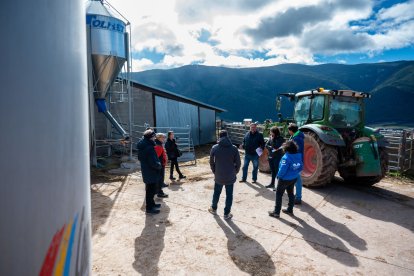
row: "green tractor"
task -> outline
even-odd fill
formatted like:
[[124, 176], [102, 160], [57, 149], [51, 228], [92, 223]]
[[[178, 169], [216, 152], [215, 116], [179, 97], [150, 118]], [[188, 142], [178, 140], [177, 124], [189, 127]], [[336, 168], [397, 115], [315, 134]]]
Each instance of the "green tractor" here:
[[[293, 119], [273, 124], [279, 126], [283, 133], [287, 135], [287, 124], [294, 121], [305, 135], [304, 156], [304, 168], [302, 172], [302, 181], [304, 186], [311, 187], [319, 187], [330, 183], [337, 171], [345, 181], [362, 185], [372, 185], [380, 181], [386, 174], [388, 163], [388, 155], [385, 148], [387, 142], [381, 134], [373, 129], [365, 126], [364, 98], [371, 98], [368, 93], [359, 92], [348, 90], [326, 90], [320, 88], [298, 93], [282, 93], [277, 100], [277, 109], [280, 110], [282, 96], [288, 97], [291, 101], [295, 101], [294, 114]], [[272, 125], [268, 124], [266, 130]]]

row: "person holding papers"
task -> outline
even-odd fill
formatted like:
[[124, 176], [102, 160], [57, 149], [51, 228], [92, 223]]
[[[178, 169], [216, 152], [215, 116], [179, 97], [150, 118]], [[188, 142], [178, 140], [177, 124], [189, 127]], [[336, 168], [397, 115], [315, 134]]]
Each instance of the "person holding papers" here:
[[271, 182], [270, 184], [265, 187], [267, 188], [275, 188], [275, 181], [278, 171], [279, 167], [279, 163], [283, 155], [283, 151], [281, 147], [285, 141], [285, 140], [280, 134], [280, 132], [277, 126], [273, 126], [270, 130], [270, 138], [266, 145], [266, 147], [269, 153], [268, 156], [268, 160], [271, 171], [272, 177]]
[[246, 182], [247, 179], [248, 169], [250, 161], [253, 163], [252, 182], [256, 184], [259, 164], [259, 156], [260, 152], [264, 149], [265, 144], [263, 136], [260, 132], [257, 131], [257, 122], [250, 124], [250, 131], [245, 134], [242, 145], [240, 145], [240, 149], [245, 149], [245, 153], [243, 169], [242, 168], [243, 173], [242, 178], [239, 182]]

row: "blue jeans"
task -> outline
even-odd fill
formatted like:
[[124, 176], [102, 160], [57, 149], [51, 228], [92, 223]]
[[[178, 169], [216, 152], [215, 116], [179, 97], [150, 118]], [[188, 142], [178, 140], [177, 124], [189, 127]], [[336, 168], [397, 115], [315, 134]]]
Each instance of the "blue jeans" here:
[[223, 187], [224, 186], [225, 186], [226, 194], [224, 213], [226, 215], [230, 213], [232, 205], [233, 197], [233, 190], [234, 184], [224, 185], [220, 185], [222, 184], [215, 183], [214, 190], [213, 198], [211, 207], [215, 210], [217, 210], [217, 207], [219, 200]]
[[281, 214], [280, 213], [282, 202], [282, 198], [285, 191], [287, 192], [289, 200], [287, 211], [288, 210], [289, 212], [293, 212], [294, 200], [295, 196], [294, 195], [294, 184], [296, 180], [279, 180], [276, 191], [276, 199], [275, 208], [274, 212], [277, 214]]
[[301, 200], [302, 196], [302, 182], [300, 174], [295, 184], [296, 191], [296, 195], [295, 196], [297, 200]]
[[259, 156], [256, 154], [253, 155], [249, 154], [245, 154], [243, 169], [242, 168], [243, 173], [242, 180], [246, 181], [248, 172], [248, 168], [250, 161], [254, 164], [253, 165], [252, 180], [255, 181], [257, 180], [257, 176], [259, 164]]

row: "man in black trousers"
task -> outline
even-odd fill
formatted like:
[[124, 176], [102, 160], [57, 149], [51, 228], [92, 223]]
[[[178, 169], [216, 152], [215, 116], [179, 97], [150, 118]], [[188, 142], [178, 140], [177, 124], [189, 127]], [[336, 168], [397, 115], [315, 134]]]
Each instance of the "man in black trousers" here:
[[162, 166], [154, 148], [155, 144], [155, 139], [156, 133], [151, 129], [149, 129], [144, 132], [144, 137], [139, 141], [137, 145], [138, 153], [138, 158], [141, 164], [141, 171], [144, 182], [146, 186], [146, 214], [157, 214], [161, 211], [158, 209], [162, 206], [159, 204], [155, 204], [154, 197], [157, 192], [157, 185], [159, 181], [160, 173]]

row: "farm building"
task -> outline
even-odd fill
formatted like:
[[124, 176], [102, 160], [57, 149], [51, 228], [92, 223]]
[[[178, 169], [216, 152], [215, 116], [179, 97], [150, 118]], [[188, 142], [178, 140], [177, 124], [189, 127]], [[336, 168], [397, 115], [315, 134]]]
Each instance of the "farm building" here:
[[[200, 145], [210, 143], [216, 141], [216, 120], [217, 114], [226, 110], [213, 106], [176, 94], [172, 92], [131, 81], [132, 97], [132, 101], [131, 105], [132, 113], [133, 130], [132, 137], [139, 137], [147, 125], [155, 128], [160, 132], [165, 132], [171, 130], [178, 132], [185, 130], [189, 131], [192, 145]], [[128, 126], [123, 122], [128, 122], [128, 111], [129, 103], [127, 97], [127, 93], [120, 92], [126, 89], [122, 87], [123, 83], [118, 81], [114, 83], [109, 94], [109, 108], [116, 119], [128, 131]], [[104, 140], [109, 137], [116, 138], [120, 138], [104, 115], [95, 110], [95, 131], [96, 140]]]

